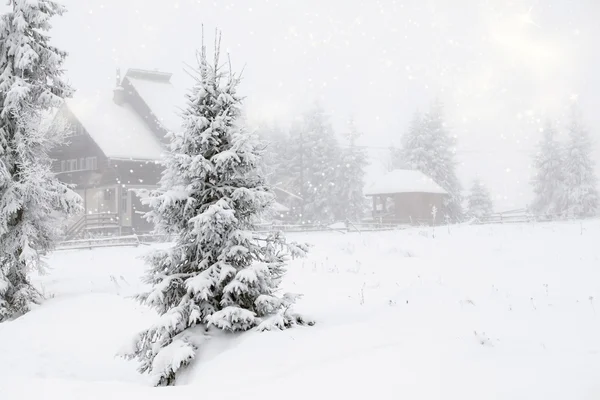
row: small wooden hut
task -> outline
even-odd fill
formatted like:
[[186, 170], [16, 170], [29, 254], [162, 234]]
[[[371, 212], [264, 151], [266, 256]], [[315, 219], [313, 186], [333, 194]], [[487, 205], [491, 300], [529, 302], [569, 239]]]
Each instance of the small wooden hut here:
[[[372, 215], [375, 220], [385, 223], [404, 224], [436, 224], [444, 222], [444, 203], [448, 193], [433, 180], [421, 172], [413, 170], [402, 170], [398, 169], [387, 173], [379, 177], [365, 189], [365, 195], [372, 198]], [[434, 219], [433, 212], [434, 206], [436, 210]]]

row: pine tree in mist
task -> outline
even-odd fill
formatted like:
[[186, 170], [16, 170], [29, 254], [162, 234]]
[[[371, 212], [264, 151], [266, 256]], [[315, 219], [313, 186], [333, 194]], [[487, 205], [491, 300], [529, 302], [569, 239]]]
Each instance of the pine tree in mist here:
[[42, 296], [28, 281], [28, 272], [33, 269], [43, 270], [45, 266], [40, 257], [51, 250], [67, 217], [81, 209], [81, 198], [55, 178], [51, 170], [52, 162], [48, 155], [51, 148], [59, 144], [64, 137], [64, 132], [60, 132], [45, 125], [48, 112], [62, 104], [63, 98], [70, 95], [72, 90], [62, 79], [62, 65], [67, 54], [49, 45], [49, 37], [45, 34], [51, 27], [49, 21], [53, 16], [62, 14], [66, 9], [51, 1], [10, 0], [8, 4], [11, 10], [0, 17], [0, 254], [0, 322], [20, 315], [28, 311], [32, 303], [38, 303]]
[[294, 192], [299, 194], [303, 199], [299, 217], [304, 223], [329, 223], [335, 219], [335, 210], [337, 189], [335, 188], [336, 170], [339, 166], [339, 145], [335, 137], [333, 129], [325, 112], [321, 106], [316, 105], [305, 113], [292, 129], [288, 145], [289, 156], [288, 171], [290, 175], [290, 185]]
[[440, 101], [433, 103], [429, 111], [422, 116], [416, 114], [411, 123], [409, 130], [402, 138], [402, 149], [396, 156], [395, 165], [400, 168], [417, 170], [422, 172], [431, 178], [449, 193], [449, 197], [445, 205], [445, 212], [451, 220], [457, 221], [463, 217], [461, 186], [456, 174], [456, 168], [457, 164], [454, 152], [455, 140], [445, 126], [443, 118], [443, 107]]
[[[289, 146], [289, 138], [287, 134], [281, 127], [276, 124], [262, 124], [258, 130], [258, 135], [261, 140], [261, 144], [263, 149], [263, 164], [262, 173], [268, 183], [274, 190], [277, 193], [276, 202], [268, 219], [273, 218], [277, 219], [289, 217], [290, 214], [294, 215], [294, 207], [298, 206], [298, 196], [291, 187], [291, 182], [292, 178], [290, 173], [289, 160], [291, 156]], [[287, 210], [279, 208], [280, 204], [288, 209]]]
[[263, 159], [265, 168], [266, 179], [270, 185], [280, 187], [288, 187], [290, 179], [287, 164], [289, 155], [288, 146], [289, 139], [285, 131], [276, 124], [263, 124], [258, 130], [258, 134], [264, 146]]
[[470, 193], [467, 200], [468, 202], [468, 217], [480, 219], [490, 216], [493, 212], [493, 204], [491, 195], [488, 189], [483, 184], [480, 179], [475, 179], [471, 187]]
[[347, 147], [340, 149], [340, 157], [339, 166], [336, 170], [336, 175], [335, 186], [337, 194], [333, 199], [336, 203], [334, 207], [335, 220], [348, 220], [354, 222], [359, 221], [364, 214], [366, 207], [366, 198], [363, 193], [365, 182], [365, 169], [368, 164], [368, 158], [366, 149], [357, 146], [357, 140], [361, 137], [361, 133], [357, 129], [352, 119], [348, 127], [348, 131], [345, 135], [347, 143]]
[[533, 160], [533, 165], [535, 169], [535, 174], [531, 182], [535, 196], [531, 207], [533, 212], [538, 215], [548, 218], [559, 218], [564, 213], [566, 206], [566, 191], [564, 179], [564, 154], [562, 144], [556, 140], [557, 132], [550, 122], [548, 121], [543, 131], [543, 136]]
[[415, 112], [411, 121], [407, 132], [402, 136], [401, 149], [391, 148], [392, 169], [415, 169], [421, 171], [430, 169], [430, 158], [425, 149], [429, 147], [430, 138], [423, 133], [423, 116], [419, 111]]
[[199, 55], [196, 82], [187, 96], [187, 109], [183, 112], [183, 132], [170, 134], [170, 151], [159, 187], [143, 200], [152, 207], [147, 217], [156, 224], [156, 233], [173, 235], [177, 242], [169, 249], [156, 251], [146, 258], [150, 268], [145, 281], [153, 286], [150, 291], [139, 296], [139, 300], [157, 310], [160, 315], [158, 321], [138, 335], [123, 355], [140, 362], [139, 372], [149, 372], [157, 385], [171, 385], [175, 383], [177, 372], [193, 360], [201, 343], [202, 331], [213, 327], [227, 331], [246, 331], [253, 328], [260, 330], [283, 329], [307, 322], [289, 309], [297, 296], [288, 294], [279, 297], [277, 292], [289, 256], [302, 256], [306, 250], [304, 246], [286, 243], [281, 234], [259, 235], [254, 226], [273, 201], [273, 195], [260, 172], [261, 155], [255, 137], [236, 124], [240, 111], [241, 99], [237, 92], [239, 77], [219, 65], [220, 36], [217, 37], [214, 62], [209, 64], [204, 47]]
[[598, 211], [598, 202], [597, 177], [595, 173], [595, 164], [593, 160], [593, 147], [591, 138], [589, 133], [581, 122], [576, 110], [573, 110], [571, 120], [568, 126], [568, 133], [569, 137], [567, 145], [564, 166], [564, 180], [566, 192], [566, 207], [568, 216], [579, 218], [588, 217], [596, 215]]

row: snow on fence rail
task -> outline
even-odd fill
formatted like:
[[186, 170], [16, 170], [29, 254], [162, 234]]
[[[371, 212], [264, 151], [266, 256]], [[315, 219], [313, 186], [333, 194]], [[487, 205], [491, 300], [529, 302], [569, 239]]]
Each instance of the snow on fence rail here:
[[140, 242], [140, 243], [144, 244], [153, 243], [161, 243], [168, 242], [173, 240], [173, 238], [167, 235], [149, 234], [150, 233], [146, 234], [138, 234], [137, 236]]
[[379, 231], [399, 229], [404, 229], [412, 225], [409, 224], [378, 223], [372, 222], [363, 223], [341, 222], [329, 225], [319, 224], [265, 224], [259, 225], [257, 231], [260, 232], [271, 232], [275, 231], [292, 232], [321, 232], [326, 231], [349, 232], [374, 231]]
[[492, 224], [515, 223], [526, 223], [540, 220], [536, 216], [523, 209], [513, 210], [499, 213], [495, 213], [485, 217], [476, 219], [473, 223], [480, 224]]
[[130, 235], [128, 236], [102, 237], [85, 239], [67, 240], [62, 242], [57, 246], [56, 250], [85, 249], [101, 247], [135, 246], [136, 247], [140, 245], [140, 241], [137, 235]]

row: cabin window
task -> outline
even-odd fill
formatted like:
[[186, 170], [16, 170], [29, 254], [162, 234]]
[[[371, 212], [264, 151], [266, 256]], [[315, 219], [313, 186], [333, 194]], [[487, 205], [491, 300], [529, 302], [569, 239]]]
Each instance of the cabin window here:
[[124, 189], [122, 189], [121, 194], [121, 210], [122, 214], [127, 214], [128, 193], [128, 191]]
[[386, 212], [394, 212], [395, 210], [395, 203], [393, 198], [391, 197], [387, 197], [385, 201], [385, 208]]
[[114, 199], [115, 196], [114, 191], [115, 193], [115, 189], [107, 189], [105, 190], [104, 191], [104, 199], [105, 201], [109, 201], [113, 199]]
[[82, 136], [84, 133], [84, 129], [82, 125], [78, 123], [74, 122], [69, 126], [68, 131], [66, 136], [69, 137], [78, 136]]
[[89, 170], [97, 170], [97, 157], [88, 157], [86, 158], [73, 159], [65, 160], [60, 160], [60, 168], [57, 163], [57, 171], [59, 168], [59, 172], [67, 172]]
[[91, 170], [96, 170], [97, 168], [97, 157], [87, 157], [85, 160], [85, 168], [82, 169]]
[[375, 198], [375, 210], [379, 212], [383, 212], [384, 211], [384, 207], [383, 198], [378, 196], [378, 197]]

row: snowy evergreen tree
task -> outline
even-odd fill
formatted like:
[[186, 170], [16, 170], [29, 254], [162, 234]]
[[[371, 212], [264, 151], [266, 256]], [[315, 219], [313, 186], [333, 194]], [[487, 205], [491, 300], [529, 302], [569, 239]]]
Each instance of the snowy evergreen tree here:
[[262, 124], [258, 130], [258, 135], [262, 142], [265, 150], [263, 156], [267, 181], [274, 186], [287, 186], [289, 179], [286, 166], [288, 154], [287, 148], [288, 142], [288, 138], [283, 129], [276, 124]]
[[300, 176], [299, 163], [294, 164], [293, 160], [298, 158], [298, 153], [301, 147], [298, 142], [292, 141], [289, 135], [281, 127], [276, 124], [265, 124], [259, 128], [259, 135], [265, 144], [264, 160], [265, 170], [265, 174], [268, 182], [276, 191], [280, 196], [277, 201], [290, 209], [290, 214], [295, 218], [299, 218], [301, 206], [300, 190], [297, 177]]
[[340, 148], [329, 120], [321, 106], [317, 105], [305, 113], [300, 120], [292, 129], [290, 136], [288, 150], [289, 157], [288, 170], [290, 177], [290, 186], [294, 193], [298, 193], [303, 199], [299, 217], [304, 223], [329, 223], [335, 219], [336, 191], [335, 185], [336, 171], [340, 166]]
[[12, 9], [0, 17], [0, 247], [0, 322], [20, 315], [28, 311], [31, 304], [41, 301], [41, 295], [28, 281], [28, 272], [33, 269], [43, 270], [45, 266], [41, 259], [42, 255], [51, 250], [67, 216], [81, 210], [81, 199], [72, 190], [55, 179], [51, 169], [52, 164], [47, 152], [64, 138], [64, 133], [48, 128], [45, 123], [49, 111], [59, 106], [65, 97], [71, 94], [72, 90], [62, 79], [62, 66], [66, 53], [51, 46], [46, 32], [51, 28], [49, 21], [51, 17], [61, 14], [66, 10], [55, 2], [46, 0], [11, 0], [8, 5]]
[[595, 165], [592, 155], [593, 150], [592, 141], [589, 132], [582, 124], [575, 110], [573, 110], [572, 117], [568, 127], [569, 140], [567, 146], [564, 167], [564, 179], [566, 191], [566, 206], [568, 216], [580, 218], [592, 216], [596, 215], [598, 211], [598, 201], [597, 178], [595, 171]]
[[557, 132], [550, 122], [548, 121], [543, 131], [543, 136], [533, 160], [533, 165], [535, 169], [535, 174], [532, 180], [533, 191], [535, 196], [531, 207], [533, 212], [538, 215], [543, 215], [549, 218], [559, 218], [565, 210], [566, 204], [566, 195], [564, 183], [564, 157], [562, 145], [556, 140]]
[[[263, 151], [263, 164], [262, 173], [269, 184], [277, 195], [273, 210], [271, 217], [276, 219], [285, 218], [290, 215], [297, 215], [294, 211], [294, 207], [298, 207], [297, 195], [292, 192], [293, 190], [290, 186], [291, 177], [288, 162], [290, 157], [289, 148], [289, 139], [286, 133], [281, 127], [276, 124], [263, 124], [257, 130]], [[283, 211], [280, 205], [285, 207], [290, 211]]]
[[491, 196], [487, 188], [483, 184], [480, 179], [474, 179], [468, 199], [468, 216], [472, 218], [476, 218], [480, 219], [488, 216], [493, 213], [493, 204]]
[[430, 170], [431, 166], [429, 164], [430, 160], [424, 150], [430, 145], [428, 143], [430, 139], [423, 131], [423, 115], [418, 111], [414, 113], [407, 132], [403, 135], [400, 149], [394, 148], [391, 149], [392, 169], [415, 169], [421, 171]]
[[422, 116], [415, 114], [408, 131], [402, 138], [402, 148], [397, 154], [393, 154], [395, 167], [399, 168], [417, 170], [422, 172], [431, 178], [449, 193], [445, 213], [454, 221], [461, 219], [463, 212], [462, 205], [461, 185], [456, 175], [456, 164], [454, 150], [455, 138], [451, 136], [443, 120], [443, 105], [438, 101], [433, 104], [428, 112]]
[[141, 361], [139, 371], [151, 373], [156, 385], [174, 385], [177, 371], [192, 361], [200, 344], [190, 328], [208, 329], [212, 326], [227, 331], [283, 329], [308, 322], [290, 310], [296, 296], [288, 294], [281, 296], [276, 294], [288, 257], [305, 254], [305, 246], [286, 243], [281, 234], [259, 235], [255, 230], [255, 224], [273, 200], [273, 194], [258, 170], [261, 156], [255, 138], [236, 123], [242, 98], [236, 93], [240, 78], [219, 66], [219, 39], [216, 45], [214, 63], [208, 63], [204, 46], [199, 56], [199, 69], [195, 84], [187, 97], [187, 108], [183, 114], [183, 129], [181, 133], [170, 133], [170, 154], [158, 189], [148, 194], [144, 201], [150, 205], [149, 219], [154, 222], [158, 233], [169, 234], [177, 238], [174, 247], [154, 252], [146, 258], [150, 268], [145, 280], [153, 286], [150, 291], [139, 296], [139, 300], [157, 310], [161, 316], [157, 322], [137, 336], [131, 348], [125, 350], [124, 355]]
[[439, 101], [434, 103], [428, 113], [424, 115], [423, 128], [426, 136], [431, 138], [431, 146], [429, 151], [431, 170], [428, 172], [423, 171], [449, 193], [449, 199], [446, 205], [446, 212], [451, 219], [455, 221], [460, 220], [463, 214], [462, 205], [461, 185], [456, 174], [456, 168], [457, 164], [454, 151], [456, 140], [445, 127], [442, 104]]
[[365, 149], [357, 146], [357, 140], [360, 138], [361, 134], [357, 129], [352, 119], [348, 127], [348, 131], [345, 136], [348, 147], [341, 149], [340, 154], [340, 167], [336, 169], [336, 175], [335, 186], [337, 194], [334, 198], [335, 202], [334, 211], [335, 219], [339, 221], [344, 220], [355, 222], [361, 220], [366, 208], [366, 198], [363, 193], [365, 182], [365, 169], [368, 164], [368, 157]]

